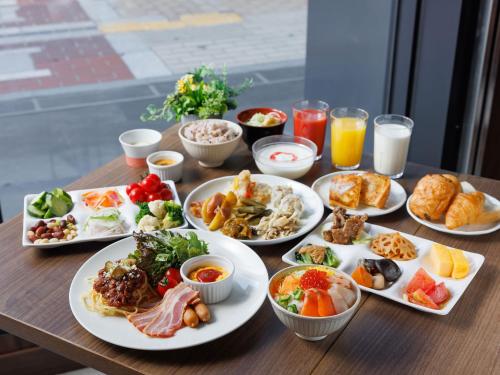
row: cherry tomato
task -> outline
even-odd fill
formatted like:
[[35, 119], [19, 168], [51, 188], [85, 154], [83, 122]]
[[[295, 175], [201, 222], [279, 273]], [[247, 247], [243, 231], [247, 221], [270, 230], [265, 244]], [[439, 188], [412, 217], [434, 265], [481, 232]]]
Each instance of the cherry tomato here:
[[157, 285], [156, 289], [158, 293], [160, 296], [164, 296], [168, 289], [174, 288], [178, 283], [173, 277], [163, 277]]
[[171, 267], [166, 271], [165, 276], [165, 277], [169, 278], [170, 277], [174, 279], [179, 283], [183, 280], [182, 279], [179, 269], [172, 267]]
[[154, 178], [147, 178], [152, 175], [150, 175], [144, 179], [139, 183], [142, 188], [148, 193], [156, 193], [158, 190], [160, 186], [160, 182]]
[[159, 194], [160, 194], [162, 200], [167, 201], [172, 200], [173, 198], [173, 194], [171, 190], [167, 188], [163, 189], [162, 189]]
[[133, 183], [129, 184], [126, 188], [126, 194], [129, 195], [130, 195], [131, 191], [135, 188], [139, 188], [140, 187], [138, 183]]
[[147, 195], [147, 202], [149, 202], [157, 200], [161, 200], [162, 198], [160, 194], [155, 192], [156, 193], [151, 193]]
[[144, 191], [141, 187], [137, 187], [133, 189], [132, 189], [129, 195], [130, 200], [134, 203], [141, 202], [146, 202], [147, 197], [145, 192]]
[[169, 187], [166, 183], [162, 182], [161, 182], [160, 186], [160, 190], [165, 189], [169, 189]]
[[159, 176], [153, 173], [150, 174], [145, 177], [145, 179], [150, 180], [152, 180], [158, 182], [158, 184], [161, 184], [161, 180]]

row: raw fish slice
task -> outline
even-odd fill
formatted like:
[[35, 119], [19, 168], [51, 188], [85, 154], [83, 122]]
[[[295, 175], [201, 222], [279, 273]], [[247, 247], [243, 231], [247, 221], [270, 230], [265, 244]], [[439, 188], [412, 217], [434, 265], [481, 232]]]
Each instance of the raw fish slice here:
[[332, 316], [336, 314], [336, 311], [333, 304], [332, 299], [330, 295], [327, 291], [319, 289], [314, 290], [316, 291], [318, 298], [318, 310], [319, 316]]
[[349, 307], [347, 303], [339, 292], [337, 288], [333, 288], [336, 286], [334, 284], [328, 291], [333, 301], [334, 307], [337, 314], [339, 314], [347, 310]]
[[317, 317], [319, 316], [318, 309], [318, 297], [314, 289], [309, 289], [305, 291], [304, 303], [301, 310], [300, 315]]
[[346, 302], [348, 306], [352, 306], [354, 303], [356, 299], [356, 295], [354, 291], [352, 289], [344, 287], [338, 284], [334, 284], [333, 286], [332, 284], [332, 288], [336, 288], [336, 290], [343, 298]]
[[350, 287], [350, 281], [343, 277], [339, 275], [334, 275], [330, 276], [329, 280], [331, 284], [338, 284], [348, 288]]

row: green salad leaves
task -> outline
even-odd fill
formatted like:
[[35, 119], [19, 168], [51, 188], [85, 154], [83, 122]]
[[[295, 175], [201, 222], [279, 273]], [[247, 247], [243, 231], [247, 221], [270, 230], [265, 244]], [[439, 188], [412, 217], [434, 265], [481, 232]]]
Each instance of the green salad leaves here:
[[201, 255], [208, 254], [208, 247], [205, 241], [198, 239], [197, 235], [193, 232], [189, 232], [184, 236], [180, 234], [165, 230], [161, 230], [153, 234], [140, 232], [134, 232], [133, 236], [136, 241], [137, 248], [133, 253], [129, 254], [128, 258], [135, 259], [138, 267], [144, 270], [148, 275], [150, 283], [154, 288], [164, 275], [169, 266], [179, 268], [187, 259]]

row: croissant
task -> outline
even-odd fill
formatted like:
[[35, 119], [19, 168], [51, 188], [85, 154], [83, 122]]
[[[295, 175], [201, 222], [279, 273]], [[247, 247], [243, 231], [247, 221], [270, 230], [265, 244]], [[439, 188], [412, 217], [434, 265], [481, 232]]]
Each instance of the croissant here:
[[456, 176], [449, 174], [442, 174], [441, 176], [445, 177], [447, 179], [451, 182], [452, 182], [455, 188], [455, 194], [461, 193], [462, 191], [461, 183], [460, 182]]
[[422, 219], [429, 220], [439, 220], [446, 211], [453, 199], [460, 190], [460, 184], [456, 177], [449, 175], [431, 174], [433, 175], [427, 175], [418, 181], [410, 201], [410, 208], [413, 213]]
[[455, 198], [449, 208], [445, 216], [445, 224], [448, 229], [453, 229], [470, 224], [485, 224], [497, 221], [500, 219], [500, 211], [496, 211], [484, 212], [484, 204], [485, 198], [483, 193], [479, 192], [473, 192], [471, 193], [459, 193]]

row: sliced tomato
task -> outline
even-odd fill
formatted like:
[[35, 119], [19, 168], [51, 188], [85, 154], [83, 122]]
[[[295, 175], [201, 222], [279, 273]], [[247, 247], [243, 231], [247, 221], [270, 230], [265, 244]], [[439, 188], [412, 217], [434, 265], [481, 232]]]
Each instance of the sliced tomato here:
[[419, 268], [413, 277], [408, 284], [406, 288], [406, 292], [409, 296], [414, 292], [419, 289], [423, 290], [426, 293], [432, 290], [435, 286], [435, 282], [423, 268]]
[[417, 290], [412, 293], [413, 294], [408, 294], [408, 300], [413, 303], [429, 308], [438, 310], [439, 306], [421, 289], [417, 289]]
[[442, 283], [437, 284], [434, 289], [427, 293], [430, 298], [438, 305], [442, 304], [450, 298], [450, 294], [443, 281]]

